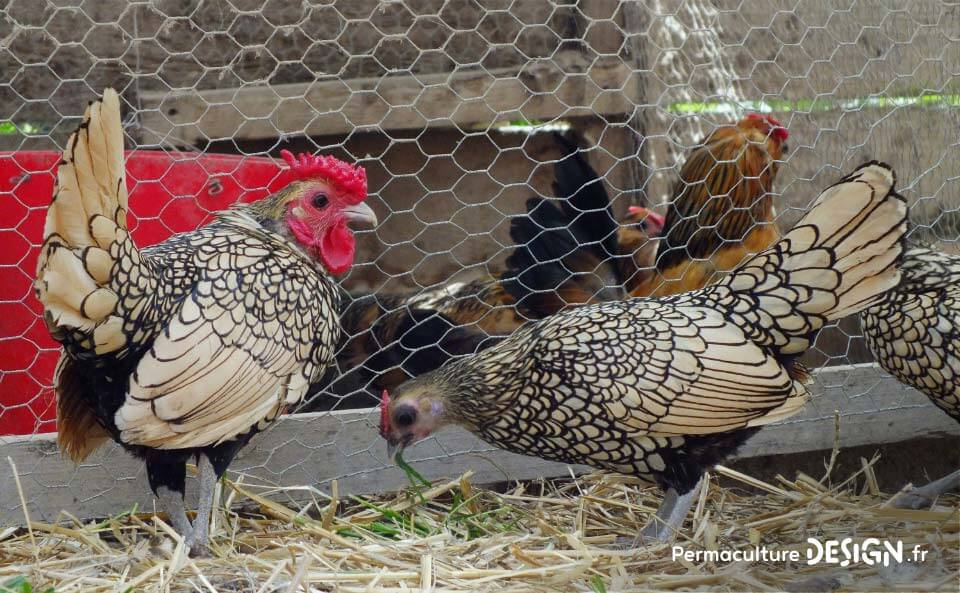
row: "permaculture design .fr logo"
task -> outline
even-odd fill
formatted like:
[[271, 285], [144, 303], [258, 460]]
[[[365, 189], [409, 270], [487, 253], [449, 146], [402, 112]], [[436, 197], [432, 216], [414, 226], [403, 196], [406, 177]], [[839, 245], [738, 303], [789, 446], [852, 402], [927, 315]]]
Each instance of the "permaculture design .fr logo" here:
[[805, 559], [807, 565], [829, 564], [844, 567], [854, 564], [879, 565], [888, 566], [905, 562], [925, 562], [928, 551], [916, 544], [907, 555], [903, 542], [870, 538], [866, 538], [859, 541], [849, 537], [839, 540], [834, 539], [822, 541], [815, 538], [808, 538], [805, 554], [797, 549], [771, 549], [761, 546], [740, 550], [687, 550], [678, 545], [672, 547], [672, 561], [681, 559], [690, 562], [799, 562]]

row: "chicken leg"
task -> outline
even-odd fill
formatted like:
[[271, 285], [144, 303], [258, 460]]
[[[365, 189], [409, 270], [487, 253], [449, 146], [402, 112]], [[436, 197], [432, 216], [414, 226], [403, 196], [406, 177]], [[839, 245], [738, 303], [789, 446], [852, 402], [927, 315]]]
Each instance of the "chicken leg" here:
[[215, 468], [206, 454], [200, 454], [198, 461], [199, 483], [199, 493], [198, 510], [192, 526], [191, 536], [187, 538], [187, 542], [190, 547], [191, 556], [198, 557], [209, 556], [208, 546], [209, 526], [214, 500], [214, 492], [218, 477]]
[[193, 529], [186, 513], [183, 496], [183, 491], [179, 492], [166, 486], [161, 486], [156, 489], [156, 495], [162, 510], [167, 514], [169, 522], [176, 532], [180, 534], [188, 544], [193, 534]]
[[960, 487], [960, 469], [948, 475], [929, 483], [924, 486], [910, 490], [898, 498], [893, 504], [894, 507], [905, 509], [921, 509], [931, 506], [936, 498], [948, 491]]
[[700, 491], [702, 483], [702, 477], [691, 490], [681, 495], [672, 487], [667, 489], [664, 499], [654, 516], [641, 533], [641, 539], [646, 541], [653, 540], [661, 542], [667, 542], [679, 531], [688, 512]]

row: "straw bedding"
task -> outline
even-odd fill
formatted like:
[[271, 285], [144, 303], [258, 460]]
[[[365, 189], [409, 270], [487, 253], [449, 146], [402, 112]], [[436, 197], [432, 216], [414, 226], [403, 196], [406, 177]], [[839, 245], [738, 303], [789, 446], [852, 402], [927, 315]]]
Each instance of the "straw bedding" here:
[[890, 565], [807, 566], [805, 554], [799, 562], [725, 562], [672, 560], [671, 545], [629, 546], [659, 502], [661, 493], [620, 476], [599, 473], [563, 480], [517, 484], [501, 493], [472, 485], [469, 472], [457, 479], [372, 498], [330, 496], [312, 488], [270, 490], [245, 483], [242, 477], [220, 483], [221, 504], [213, 520], [211, 558], [190, 559], [172, 529], [154, 515], [133, 511], [98, 522], [80, 522], [64, 511], [61, 522], [0, 531], [0, 591], [33, 592], [295, 592], [495, 591], [499, 592], [681, 590], [710, 591], [841, 591], [957, 590], [960, 567], [960, 497], [945, 497], [932, 510], [910, 511], [891, 508], [875, 482], [873, 458], [852, 476], [833, 481], [805, 476], [764, 482], [723, 467], [717, 468], [676, 544], [688, 550], [750, 549], [763, 545], [769, 550], [805, 550], [807, 538], [902, 539], [908, 558], [915, 543], [929, 551], [925, 562]]

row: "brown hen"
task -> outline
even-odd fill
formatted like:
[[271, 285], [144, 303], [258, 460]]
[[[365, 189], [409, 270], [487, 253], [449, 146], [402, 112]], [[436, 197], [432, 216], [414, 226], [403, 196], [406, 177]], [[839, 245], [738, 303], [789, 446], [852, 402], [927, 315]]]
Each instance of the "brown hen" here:
[[779, 239], [771, 190], [779, 167], [778, 162], [786, 151], [787, 130], [774, 117], [750, 114], [735, 125], [720, 126], [699, 146], [692, 151], [681, 170], [666, 216], [656, 262], [657, 272], [631, 291], [631, 296], [662, 296], [698, 289], [716, 282], [722, 274], [734, 268], [751, 255], [763, 251]]

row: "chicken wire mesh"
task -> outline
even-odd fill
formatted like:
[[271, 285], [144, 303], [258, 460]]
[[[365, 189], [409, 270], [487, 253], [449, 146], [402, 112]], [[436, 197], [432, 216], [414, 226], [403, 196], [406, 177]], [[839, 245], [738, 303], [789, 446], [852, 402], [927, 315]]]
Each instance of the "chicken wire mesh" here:
[[[17, 0], [2, 3], [0, 70], [0, 267], [4, 276], [0, 305], [0, 435], [41, 435], [55, 430], [51, 378], [58, 350], [46, 331], [31, 286], [56, 160], [86, 103], [110, 85], [123, 93], [128, 147], [139, 149], [127, 164], [133, 189], [131, 226], [141, 246], [193, 228], [236, 199], [256, 199], [275, 187], [278, 168], [265, 158], [284, 148], [329, 154], [361, 163], [369, 172], [371, 204], [382, 222], [375, 230], [360, 233], [356, 265], [341, 283], [348, 293], [389, 310], [405, 307], [409, 298], [432, 299], [454, 284], [498, 275], [514, 246], [508, 230], [530, 196], [552, 197], [553, 165], [562, 154], [549, 130], [574, 129], [583, 139], [589, 162], [601, 174], [619, 217], [634, 203], [662, 212], [686, 156], [710, 132], [752, 110], [775, 115], [790, 132], [790, 151], [784, 155], [774, 187], [777, 223], [787, 229], [824, 186], [863, 161], [878, 157], [895, 165], [919, 235], [946, 250], [960, 250], [960, 199], [955, 189], [960, 169], [960, 5], [952, 2], [715, 0], [621, 2], [614, 0], [487, 2], [462, 0], [320, 2], [172, 1], [40, 2]], [[387, 464], [374, 429], [377, 414], [342, 412], [377, 404], [368, 377], [333, 389], [327, 376], [308, 408], [338, 411], [321, 422], [311, 416], [287, 422], [256, 441], [233, 467], [282, 484], [306, 484], [338, 478], [359, 488], [374, 489]], [[93, 513], [116, 510], [116, 493], [132, 491], [143, 499], [143, 469], [116, 446], [109, 447], [78, 469], [60, 460], [49, 440], [7, 436], [0, 441], [20, 451], [18, 470], [27, 491]], [[871, 414], [892, 406], [873, 399], [878, 387], [893, 380], [871, 368], [820, 375], [820, 392], [805, 420]], [[850, 319], [824, 332], [806, 359], [813, 368], [868, 361], [856, 323]], [[443, 460], [464, 452], [464, 441], [437, 438], [418, 455]], [[905, 393], [892, 408], [920, 405]], [[4, 513], [19, 506], [12, 496], [2, 498]]]

